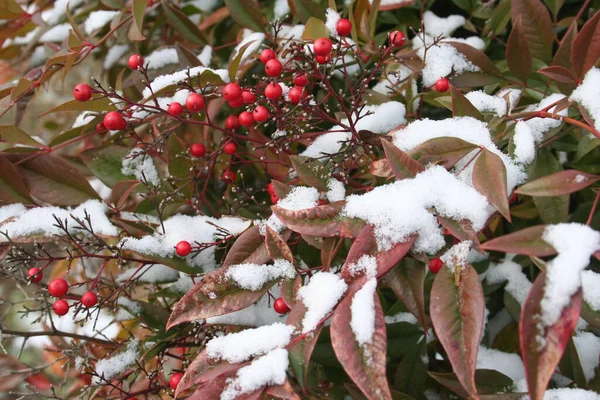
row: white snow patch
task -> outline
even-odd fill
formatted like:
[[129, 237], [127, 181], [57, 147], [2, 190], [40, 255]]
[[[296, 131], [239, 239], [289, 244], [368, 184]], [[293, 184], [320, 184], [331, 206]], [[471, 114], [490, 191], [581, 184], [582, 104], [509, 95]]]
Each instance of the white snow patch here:
[[311, 279], [308, 284], [302, 287], [298, 292], [297, 299], [302, 301], [306, 307], [307, 311], [303, 320], [303, 334], [316, 328], [319, 322], [334, 308], [345, 292], [347, 288], [347, 284], [335, 274], [324, 272], [317, 272]]
[[516, 354], [503, 352], [495, 349], [488, 348], [480, 345], [477, 355], [477, 369], [485, 369], [498, 371], [512, 379], [514, 382], [524, 378], [525, 376], [524, 364], [520, 356]]
[[296, 271], [293, 264], [286, 260], [282, 259], [275, 259], [273, 265], [261, 264], [239, 264], [231, 266], [226, 272], [226, 276], [237, 284], [240, 288], [256, 291], [261, 289], [266, 282], [281, 279], [293, 279], [296, 275]]
[[425, 33], [432, 37], [445, 36], [449, 36], [458, 28], [462, 26], [466, 23], [466, 19], [462, 16], [458, 15], [451, 15], [445, 18], [436, 16], [432, 11], [426, 11], [423, 16], [423, 21], [425, 29]]
[[101, 28], [109, 22], [116, 16], [121, 13], [118, 11], [112, 11], [100, 10], [91, 12], [88, 17], [84, 23], [84, 28], [85, 32], [89, 35], [93, 33], [96, 30]]
[[471, 248], [473, 243], [469, 240], [465, 240], [453, 246], [444, 253], [441, 257], [441, 259], [444, 263], [450, 270], [454, 272], [455, 267], [465, 268], [468, 264], [468, 259]]
[[151, 157], [144, 153], [142, 149], [134, 148], [129, 153], [122, 161], [122, 167], [121, 172], [125, 175], [132, 175], [142, 182], [146, 182], [154, 186], [159, 186], [161, 182], [158, 172]]
[[172, 282], [178, 280], [179, 276], [179, 272], [167, 266], [160, 264], [151, 264], [142, 268], [138, 272], [138, 268], [132, 268], [120, 274], [117, 279], [117, 282], [124, 282], [133, 277], [136, 281], [148, 283], [159, 283]]
[[532, 286], [532, 283], [528, 280], [526, 276], [522, 271], [522, 266], [512, 261], [512, 256], [507, 256], [503, 262], [499, 264], [491, 266], [486, 275], [486, 279], [489, 284], [497, 284], [506, 281], [507, 283], [505, 290], [516, 300], [523, 305]]
[[[583, 270], [582, 275], [583, 291], [584, 301], [589, 305], [592, 310], [596, 311], [600, 311], [600, 274], [594, 272], [590, 270]], [[0, 216], [0, 222], [2, 219]], [[2, 209], [0, 209], [1, 214]]]
[[162, 68], [167, 65], [171, 64], [175, 64], [179, 62], [179, 59], [177, 51], [175, 48], [164, 48], [155, 50], [144, 59], [144, 63], [148, 65], [148, 70], [153, 70]]
[[235, 48], [231, 57], [235, 59], [242, 47], [243, 47], [249, 43], [251, 43], [246, 49], [240, 61], [240, 65], [253, 54], [258, 51], [266, 37], [264, 33], [257, 32], [253, 32], [245, 28], [242, 34], [243, 38], [241, 42]]
[[400, 312], [396, 314], [391, 316], [385, 316], [385, 320], [386, 324], [390, 324], [402, 322], [406, 322], [415, 325], [418, 323], [417, 319], [412, 313], [406, 312]]
[[[15, 203], [0, 207], [0, 223], [1, 223], [9, 218], [13, 218], [26, 212], [27, 208], [23, 204], [19, 203]], [[0, 225], [0, 232], [2, 228]]]
[[[195, 78], [205, 71], [210, 71], [218, 75], [225, 83], [229, 82], [228, 70], [220, 69], [215, 70], [200, 66], [195, 67], [175, 72], [171, 74], [163, 75], [156, 78], [151, 82], [150, 86], [153, 92], [155, 93], [162, 89], [188, 79], [188, 77]], [[146, 87], [143, 92], [143, 97], [148, 99], [151, 95], [151, 91], [150, 88]]]
[[338, 33], [337, 32], [337, 24], [341, 18], [339, 14], [334, 10], [330, 8], [327, 8], [326, 13], [326, 20], [325, 24], [330, 36], [335, 38], [339, 37]]
[[356, 263], [351, 264], [348, 269], [350, 273], [350, 275], [355, 276], [362, 274], [369, 278], [374, 278], [377, 274], [377, 259], [373, 256], [365, 254], [358, 259]]
[[[277, 204], [278, 207], [288, 210], [301, 210], [315, 207], [318, 205], [319, 193], [317, 189], [310, 187], [299, 186], [292, 189], [285, 198], [279, 200]], [[265, 224], [260, 225], [260, 234], [265, 235], [267, 225], [277, 232], [280, 232], [286, 227], [277, 216], [273, 214], [269, 218]]]
[[471, 104], [481, 112], [490, 112], [500, 117], [506, 116], [508, 106], [507, 102], [501, 97], [489, 95], [482, 90], [476, 91], [471, 91], [464, 96], [471, 102]]
[[139, 345], [139, 341], [137, 339], [133, 339], [128, 342], [126, 350], [108, 359], [102, 359], [97, 362], [95, 368], [96, 372], [99, 376], [93, 378], [93, 384], [99, 385], [103, 382], [108, 381], [122, 373], [129, 367], [136, 363]]
[[126, 54], [129, 49], [129, 45], [114, 45], [109, 48], [107, 53], [104, 59], [103, 67], [106, 71], [111, 68], [118, 62], [122, 60], [124, 55]]
[[328, 201], [333, 202], [344, 200], [346, 192], [344, 183], [336, 179], [332, 178], [327, 182], [328, 190], [326, 194]]
[[600, 338], [590, 332], [581, 332], [572, 338], [574, 342], [587, 383], [588, 382], [595, 377], [595, 371], [600, 361]]
[[600, 69], [594, 67], [587, 72], [582, 82], [571, 94], [570, 99], [577, 102], [585, 108], [594, 121], [594, 126], [596, 130], [600, 130], [600, 103], [597, 101], [600, 96]]
[[353, 332], [359, 345], [363, 346], [372, 342], [372, 337], [375, 330], [375, 309], [374, 298], [377, 286], [377, 281], [375, 278], [371, 278], [353, 296], [351, 306], [351, 318], [350, 325]]
[[285, 16], [290, 13], [290, 9], [289, 4], [287, 0], [275, 0], [274, 9], [274, 16], [276, 19]]

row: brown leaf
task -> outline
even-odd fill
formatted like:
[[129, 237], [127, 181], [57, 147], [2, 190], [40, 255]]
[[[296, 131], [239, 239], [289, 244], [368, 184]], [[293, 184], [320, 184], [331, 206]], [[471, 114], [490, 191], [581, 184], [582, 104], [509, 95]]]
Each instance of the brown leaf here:
[[[544, 296], [544, 288], [546, 284], [546, 274], [543, 270], [535, 281], [523, 306], [519, 326], [519, 333], [521, 352], [525, 367], [529, 393], [532, 400], [542, 400], [548, 384], [560, 360], [579, 318], [582, 305], [582, 289], [573, 295], [570, 302], [563, 311], [558, 321], [550, 327], [541, 326], [539, 317], [541, 310], [540, 304]], [[544, 346], [540, 346], [540, 338], [543, 338]]]
[[503, 162], [499, 156], [485, 149], [484, 149], [476, 160], [474, 165], [472, 177], [473, 184], [476, 190], [485, 196], [490, 204], [495, 208], [509, 221], [511, 221], [507, 189], [507, 176], [505, 167]]
[[381, 142], [383, 146], [387, 160], [392, 171], [397, 179], [413, 178], [420, 172], [424, 171], [424, 167], [419, 162], [415, 160], [409, 155], [391, 143], [386, 140], [382, 140]]
[[182, 393], [193, 386], [205, 384], [224, 374], [230, 374], [238, 370], [241, 366], [237, 365], [233, 365], [227, 362], [219, 362], [212, 365], [205, 348], [196, 357], [185, 370], [185, 372], [179, 384], [175, 393], [175, 397], [177, 397]]
[[392, 178], [394, 175], [390, 165], [390, 162], [386, 159], [381, 159], [372, 162], [370, 168], [370, 173], [377, 177], [387, 178]]
[[446, 352], [458, 379], [471, 398], [478, 398], [475, 382], [476, 358], [483, 327], [485, 307], [483, 291], [477, 272], [470, 265], [465, 267], [455, 266], [455, 272], [444, 266], [436, 276], [431, 291], [430, 314], [436, 334]]
[[293, 264], [294, 262], [294, 257], [289, 247], [286, 242], [279, 234], [269, 227], [267, 226], [266, 230], [265, 239], [265, 245], [269, 254], [269, 255], [272, 260], [280, 259], [284, 259]]
[[[574, 84], [577, 82], [577, 79], [570, 70], [564, 67], [560, 66], [551, 66], [538, 70], [538, 74], [539, 73], [559, 83]], [[555, 112], [559, 112], [556, 109]]]
[[437, 216], [438, 220], [441, 225], [450, 232], [453, 236], [461, 241], [470, 240], [474, 243], [472, 244], [473, 249], [483, 254], [477, 232], [475, 232], [469, 220], [465, 219], [458, 221], [448, 218]]
[[532, 56], [541, 60], [546, 63], [549, 63], [552, 55], [552, 47], [554, 36], [552, 29], [552, 21], [548, 10], [541, 0], [512, 0], [511, 18], [514, 24], [520, 15], [524, 34], [527, 40], [529, 50]]
[[600, 13], [596, 12], [594, 16], [586, 22], [574, 40], [571, 52], [571, 62], [575, 73], [579, 78], [583, 78], [586, 73], [594, 66], [600, 56]]
[[507, 253], [512, 253], [532, 256], [543, 257], [556, 254], [556, 250], [549, 244], [542, 240], [542, 236], [546, 226], [544, 225], [536, 225], [502, 236], [493, 239], [482, 244], [481, 249], [488, 251], [497, 251]]
[[428, 140], [409, 152], [410, 155], [418, 159], [421, 164], [425, 165], [431, 163], [441, 163], [448, 170], [473, 150], [478, 147], [459, 138], [449, 137], [442, 137]]
[[532, 61], [522, 24], [521, 15], [519, 15], [513, 22], [513, 27], [507, 43], [506, 52], [506, 59], [510, 69], [522, 82], [526, 82], [530, 74]]
[[391, 288], [396, 295], [403, 303], [406, 307], [419, 321], [422, 326], [424, 331], [427, 331], [427, 317], [425, 311], [424, 286], [425, 270], [425, 265], [411, 258], [405, 258], [403, 263], [393, 269], [383, 277], [382, 282]]

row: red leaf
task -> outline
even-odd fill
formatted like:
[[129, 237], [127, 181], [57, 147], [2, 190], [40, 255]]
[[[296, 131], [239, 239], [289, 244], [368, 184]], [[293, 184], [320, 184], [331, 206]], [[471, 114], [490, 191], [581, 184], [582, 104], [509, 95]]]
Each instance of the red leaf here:
[[185, 369], [185, 373], [177, 387], [175, 397], [179, 396], [184, 391], [196, 385], [201, 385], [212, 381], [221, 375], [231, 373], [237, 371], [240, 367], [239, 365], [235, 365], [225, 362], [221, 362], [211, 365], [206, 351], [204, 348], [196, 357], [189, 366]]
[[507, 43], [506, 52], [506, 59], [510, 69], [522, 82], [526, 82], [531, 70], [531, 56], [523, 29], [521, 18], [520, 14], [514, 21], [512, 30]]
[[328, 237], [338, 236], [351, 238], [356, 237], [365, 225], [365, 222], [356, 218], [343, 218], [337, 217], [345, 205], [345, 201], [339, 201], [325, 205], [303, 210], [287, 210], [274, 205], [272, 208], [273, 212], [286, 226], [294, 231], [299, 233], [313, 236]]
[[483, 148], [482, 154], [477, 159], [474, 164], [472, 179], [475, 189], [485, 196], [491, 205], [495, 208], [509, 221], [511, 221], [507, 189], [507, 176], [505, 167], [503, 162], [499, 156]]
[[[560, 360], [579, 318], [582, 305], [582, 291], [580, 290], [571, 298], [571, 302], [563, 311], [559, 320], [553, 325], [545, 328], [540, 324], [541, 300], [543, 299], [546, 276], [545, 270], [541, 272], [534, 283], [522, 308], [520, 324], [519, 323], [521, 352], [525, 367], [529, 393], [532, 400], [542, 400], [548, 384]], [[540, 347], [540, 338], [543, 338], [544, 347]]]
[[[191, 396], [187, 397], [187, 400], [197, 400], [216, 399], [220, 398], [220, 395], [227, 385], [227, 379], [235, 376], [235, 372], [231, 372], [231, 373], [220, 376], [214, 379], [207, 382], [198, 388]], [[236, 367], [239, 369], [239, 366]]]
[[425, 265], [411, 258], [405, 258], [403, 263], [393, 269], [383, 277], [382, 282], [391, 288], [398, 298], [403, 302], [406, 307], [419, 321], [425, 332], [427, 329], [427, 317], [425, 311], [424, 289]]
[[294, 262], [294, 258], [292, 253], [289, 247], [286, 242], [279, 234], [269, 227], [267, 226], [266, 230], [265, 239], [265, 245], [270, 256], [272, 260], [280, 259], [284, 259], [293, 264]]
[[415, 156], [423, 166], [430, 163], [441, 163], [447, 169], [452, 167], [460, 160], [473, 150], [477, 148], [477, 146], [458, 138], [448, 137], [437, 138], [431, 139], [418, 146], [410, 152], [411, 156]]
[[483, 290], [477, 272], [470, 266], [465, 267], [455, 266], [454, 274], [449, 268], [443, 267], [435, 278], [431, 291], [430, 314], [435, 331], [451, 362], [453, 370], [463, 387], [471, 397], [478, 398], [475, 382], [476, 358], [483, 327], [485, 304]]
[[532, 56], [549, 64], [551, 58], [554, 35], [552, 31], [552, 21], [548, 10], [541, 0], [512, 0], [511, 17], [514, 23], [520, 15], [521, 18], [523, 30]]
[[481, 245], [481, 249], [489, 251], [497, 251], [507, 253], [512, 253], [533, 256], [542, 257], [556, 254], [556, 250], [549, 244], [542, 240], [542, 236], [546, 226], [544, 225], [538, 225], [523, 229], [519, 231], [493, 239]]
[[294, 391], [290, 383], [286, 380], [283, 385], [272, 386], [266, 387], [265, 393], [271, 396], [282, 399], [289, 400], [302, 400]]
[[483, 253], [479, 239], [477, 234], [474, 230], [471, 223], [466, 219], [460, 221], [456, 221], [450, 218], [438, 216], [438, 220], [441, 225], [450, 232], [453, 236], [461, 241], [467, 240], [471, 240], [473, 243], [473, 249], [481, 253]]
[[600, 180], [600, 176], [574, 170], [566, 170], [557, 172], [543, 177], [528, 183], [518, 188], [516, 192], [520, 194], [541, 197], [550, 197], [564, 195], [576, 192], [585, 188], [595, 183]]
[[331, 343], [337, 358], [349, 376], [368, 399], [392, 399], [386, 376], [386, 358], [387, 342], [385, 321], [378, 295], [374, 292], [375, 312], [375, 330], [371, 342], [360, 346], [350, 326], [352, 316], [350, 307], [356, 290], [349, 292], [335, 310], [330, 328], [331, 332]]
[[381, 140], [390, 168], [398, 180], [408, 178], [413, 178], [420, 172], [424, 171], [424, 167], [419, 162], [415, 160], [409, 155], [391, 143], [386, 140]]
[[538, 70], [537, 72], [559, 83], [574, 84], [576, 83], [577, 79], [570, 70], [564, 67], [560, 66], [551, 66]]
[[[302, 387], [306, 389], [308, 371], [310, 359], [316, 345], [323, 326], [321, 324], [310, 334], [294, 342], [288, 349], [290, 364], [296, 378]], [[289, 314], [286, 324], [294, 326], [298, 332], [302, 330], [302, 323], [307, 309], [302, 301], [296, 301]]]
[[589, 69], [593, 67], [600, 56], [600, 13], [596, 12], [594, 16], [586, 22], [574, 40], [571, 52], [571, 60], [574, 72], [580, 79], [587, 73]]

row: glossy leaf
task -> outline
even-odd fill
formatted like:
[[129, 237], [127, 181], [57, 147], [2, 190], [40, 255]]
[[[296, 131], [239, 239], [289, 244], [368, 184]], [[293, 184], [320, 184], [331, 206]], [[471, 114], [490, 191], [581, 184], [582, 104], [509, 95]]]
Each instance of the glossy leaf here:
[[507, 43], [506, 52], [506, 59], [510, 69], [522, 82], [526, 82], [530, 74], [532, 60], [524, 30], [523, 29], [521, 16], [519, 15], [513, 22], [513, 27]]
[[128, 38], [133, 41], [141, 41], [147, 39], [142, 35], [144, 16], [148, 0], [132, 0], [131, 7], [133, 18], [133, 22], [129, 31]]
[[211, 362], [205, 349], [198, 353], [198, 354], [185, 370], [184, 375], [178, 385], [174, 396], [177, 397], [182, 393], [193, 386], [206, 384], [224, 374], [229, 374], [238, 370], [241, 366], [224, 362]]
[[545, 225], [536, 225], [502, 236], [493, 239], [482, 244], [482, 249], [489, 251], [497, 251], [505, 253], [512, 253], [532, 256], [543, 257], [556, 254], [556, 250], [542, 239], [543, 234], [546, 227]]
[[382, 144], [390, 167], [397, 179], [413, 178], [420, 172], [424, 171], [424, 167], [419, 162], [415, 160], [409, 155], [386, 140], [382, 140]]
[[539, 73], [555, 81], [560, 83], [571, 84], [576, 84], [577, 79], [570, 70], [564, 67], [560, 66], [551, 66], [538, 70], [538, 74]]
[[512, 0], [512, 8], [511, 12], [513, 24], [520, 16], [523, 29], [528, 45], [529, 50], [532, 56], [539, 59], [545, 63], [549, 63], [551, 58], [554, 35], [552, 31], [552, 21], [548, 10], [541, 0]]
[[230, 13], [231, 17], [240, 25], [256, 32], [260, 32], [265, 31], [265, 23], [258, 4], [255, 0], [225, 0], [225, 4]]
[[507, 187], [507, 176], [505, 167], [501, 158], [497, 155], [485, 149], [484, 149], [476, 160], [474, 165], [472, 178], [475, 189], [486, 197], [489, 203], [495, 208], [509, 221], [511, 221], [508, 198]]
[[524, 362], [529, 393], [532, 400], [542, 400], [547, 386], [560, 360], [579, 318], [582, 302], [582, 293], [581, 289], [571, 297], [569, 304], [564, 308], [558, 321], [551, 326], [545, 327], [540, 324], [541, 302], [544, 296], [544, 288], [546, 284], [546, 272], [542, 271], [534, 283], [522, 308], [521, 319], [519, 324], [520, 330], [519, 339], [520, 337], [521, 354]]
[[314, 17], [310, 17], [306, 23], [304, 30], [302, 34], [302, 40], [311, 40], [313, 41], [323, 37], [328, 37], [329, 33], [325, 24], [322, 20]]
[[596, 12], [594, 16], [586, 22], [577, 35], [573, 43], [571, 54], [571, 61], [574, 72], [579, 78], [583, 78], [589, 69], [594, 66], [600, 56], [600, 13]]
[[271, 259], [274, 260], [279, 259], [283, 259], [293, 264], [294, 262], [294, 257], [289, 247], [284, 239], [274, 230], [267, 226], [265, 236], [265, 245]]
[[516, 192], [523, 195], [546, 197], [559, 196], [573, 193], [581, 190], [595, 183], [600, 180], [600, 176], [590, 174], [575, 170], [567, 170], [551, 174], [530, 182], [518, 188]]
[[444, 348], [460, 383], [470, 397], [478, 398], [475, 380], [475, 375], [477, 355], [484, 322], [485, 302], [482, 287], [476, 270], [468, 265], [464, 267], [454, 266], [454, 271], [444, 266], [436, 276], [431, 291], [430, 315], [437, 337]]

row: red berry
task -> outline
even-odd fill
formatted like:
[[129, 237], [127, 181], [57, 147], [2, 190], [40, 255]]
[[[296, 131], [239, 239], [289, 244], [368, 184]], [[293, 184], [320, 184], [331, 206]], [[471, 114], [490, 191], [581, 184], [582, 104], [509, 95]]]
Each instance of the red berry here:
[[308, 83], [308, 78], [303, 74], [296, 76], [293, 81], [294, 85], [299, 86], [306, 86]]
[[228, 104], [233, 108], [239, 108], [243, 106], [244, 102], [242, 97], [239, 98], [234, 100], [228, 101]]
[[90, 308], [97, 304], [98, 299], [96, 294], [92, 292], [87, 292], [82, 296], [81, 301], [82, 305], [86, 307], [86, 308]]
[[289, 313], [290, 309], [283, 299], [284, 298], [278, 297], [274, 302], [273, 307], [276, 312], [280, 314], [284, 314]]
[[278, 196], [274, 194], [271, 194], [270, 197], [273, 204], [277, 204], [279, 200]]
[[27, 273], [28, 278], [33, 282], [39, 282], [43, 278], [43, 274], [41, 270], [41, 269], [34, 267], [35, 268], [30, 268]]
[[245, 104], [251, 104], [255, 102], [256, 100], [256, 95], [251, 92], [247, 90], [243, 90], [241, 95], [242, 99]]
[[317, 203], [318, 205], [319, 206], [320, 206], [328, 204], [328, 201], [324, 199], [319, 199]]
[[174, 372], [169, 381], [169, 386], [174, 390], [176, 389], [180, 382], [183, 377], [184, 374], [180, 372], [176, 372], [175, 374]]
[[307, 97], [307, 94], [303, 87], [299, 86], [295, 86], [289, 91], [288, 96], [290, 101], [295, 104], [299, 104], [301, 101]]
[[242, 94], [242, 90], [240, 86], [238, 84], [234, 83], [228, 83], [224, 88], [223, 93], [223, 97], [228, 101], [236, 100], [240, 98]]
[[267, 189], [268, 193], [272, 196], [276, 194], [275, 191], [275, 189], [273, 184], [272, 182], [267, 185]]
[[190, 146], [190, 154], [195, 157], [199, 158], [204, 156], [206, 153], [206, 149], [205, 145], [199, 143], [195, 143]]
[[352, 24], [349, 19], [342, 18], [337, 22], [336, 27], [336, 28], [338, 35], [343, 36], [348, 36], [351, 32], [352, 28]]
[[224, 153], [231, 155], [235, 154], [237, 150], [237, 148], [236, 144], [232, 142], [228, 142], [223, 148]]
[[435, 87], [436, 91], [441, 92], [439, 93], [446, 92], [449, 88], [449, 82], [447, 78], [441, 78], [435, 83]]
[[403, 46], [406, 40], [404, 33], [401, 31], [392, 31], [389, 35], [389, 40], [391, 45], [397, 47]]
[[101, 122], [100, 122], [96, 125], [95, 130], [96, 132], [100, 134], [105, 134], [106, 132], [107, 134], [105, 125]]
[[261, 123], [259, 122], [263, 122], [267, 120], [269, 116], [269, 113], [267, 108], [263, 106], [259, 106], [254, 109], [254, 110], [252, 114], [255, 121]]
[[177, 255], [184, 257], [191, 253], [192, 248], [189, 242], [187, 241], [179, 241], [175, 247]]
[[434, 258], [430, 260], [429, 265], [429, 270], [433, 273], [438, 273], [441, 269], [444, 263], [443, 262], [440, 258]]
[[223, 182], [230, 183], [234, 183], [236, 179], [236, 175], [233, 171], [227, 170], [222, 175], [221, 179]]
[[240, 127], [240, 123], [237, 116], [233, 115], [232, 115], [228, 117], [227, 118], [225, 122], [226, 128], [231, 130], [236, 129]]
[[194, 112], [198, 111], [204, 108], [205, 106], [205, 102], [204, 97], [197, 93], [192, 93], [187, 97], [186, 102], [186, 107], [189, 111]]
[[332, 42], [327, 38], [319, 38], [321, 39], [317, 39], [314, 43], [314, 51], [315, 55], [320, 56], [326, 56], [330, 54], [332, 49]]
[[80, 102], [84, 102], [90, 100], [92, 96], [92, 90], [90, 86], [86, 84], [82, 83], [77, 85], [76, 85], [73, 91], [74, 98]]
[[125, 129], [127, 124], [126, 122], [119, 112], [115, 111], [110, 111], [104, 116], [103, 122], [104, 126], [110, 130], [120, 130]]
[[314, 59], [316, 59], [317, 63], [321, 64], [325, 64], [329, 62], [330, 61], [330, 57], [328, 56], [318, 56]]
[[238, 119], [239, 123], [243, 126], [245, 127], [249, 127], [253, 125], [254, 123], [254, 119], [252, 113], [247, 111], [243, 111], [243, 112], [239, 114]]
[[55, 314], [60, 315], [58, 316], [63, 316], [67, 314], [69, 310], [69, 304], [64, 300], [60, 299], [55, 302], [52, 307]]
[[265, 72], [268, 76], [273, 77], [279, 76], [281, 73], [283, 69], [283, 67], [280, 61], [276, 59], [273, 59], [268, 61], [265, 65]]
[[168, 113], [172, 116], [176, 117], [182, 114], [183, 110], [183, 106], [178, 102], [174, 102], [168, 105]]
[[140, 69], [143, 65], [144, 61], [143, 57], [138, 54], [134, 54], [129, 57], [128, 61], [128, 65], [132, 70], [136, 70]]
[[513, 204], [514, 203], [518, 200], [518, 196], [516, 192], [511, 196], [510, 202], [509, 200], [509, 204]]
[[271, 100], [275, 100], [281, 97], [282, 93], [282, 88], [280, 87], [282, 86], [277, 83], [272, 82], [266, 86], [264, 93], [265, 93], [265, 96]]
[[48, 285], [48, 291], [51, 296], [59, 298], [64, 296], [68, 291], [69, 286], [66, 280], [59, 278], [51, 281]]
[[260, 55], [260, 61], [264, 64], [273, 59], [276, 59], [276, 53], [271, 49], [266, 49], [262, 51]]

